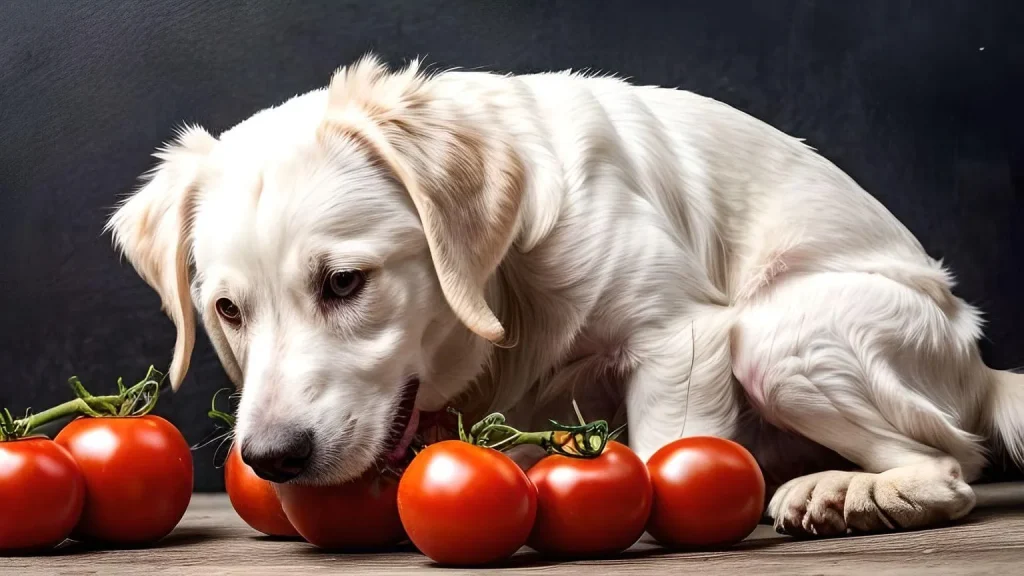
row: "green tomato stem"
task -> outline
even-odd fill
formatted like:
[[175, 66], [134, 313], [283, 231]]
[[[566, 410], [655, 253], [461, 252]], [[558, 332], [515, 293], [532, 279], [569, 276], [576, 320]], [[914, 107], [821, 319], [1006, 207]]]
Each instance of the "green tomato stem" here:
[[230, 391], [230, 389], [222, 388], [217, 391], [214, 395], [211, 402], [211, 408], [208, 412], [208, 416], [213, 419], [219, 421], [229, 429], [233, 429], [235, 424], [235, 418], [231, 413], [222, 411], [217, 408], [217, 399], [220, 394], [225, 391]]
[[57, 420], [71, 416], [88, 415], [98, 415], [101, 411], [109, 413], [119, 407], [123, 399], [119, 396], [91, 396], [87, 399], [79, 398], [66, 402], [43, 411], [14, 421], [16, 427], [28, 433], [37, 428]]
[[[14, 420], [5, 410], [5, 417], [0, 419], [0, 440], [8, 440], [20, 438], [30, 434], [37, 428], [64, 418], [84, 415], [93, 417], [112, 416], [141, 416], [150, 412], [155, 405], [163, 379], [163, 374], [151, 366], [143, 380], [129, 388], [125, 388], [122, 381], [118, 381], [119, 395], [92, 396], [77, 377], [71, 377], [68, 383], [77, 398], [35, 414], [28, 413], [24, 418]], [[144, 401], [143, 405], [139, 407], [139, 401]]]
[[[613, 438], [606, 421], [598, 420], [586, 423], [576, 411], [582, 422], [578, 425], [566, 425], [550, 420], [551, 430], [532, 432], [523, 432], [505, 424], [505, 417], [499, 413], [490, 414], [475, 424], [466, 432], [459, 413], [459, 436], [461, 440], [475, 445], [504, 451], [516, 446], [533, 445], [543, 448], [550, 454], [558, 454], [575, 458], [595, 458], [602, 453], [609, 440]], [[615, 434], [621, 431], [621, 427]]]

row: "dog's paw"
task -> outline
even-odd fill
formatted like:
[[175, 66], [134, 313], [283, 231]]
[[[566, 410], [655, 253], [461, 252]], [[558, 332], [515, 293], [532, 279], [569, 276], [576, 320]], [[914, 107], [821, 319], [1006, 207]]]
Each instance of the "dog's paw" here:
[[894, 469], [880, 474], [854, 478], [849, 487], [845, 509], [846, 523], [851, 530], [861, 532], [875, 532], [889, 530], [919, 528], [958, 519], [968, 514], [975, 505], [975, 494], [971, 488], [962, 478], [959, 465], [949, 459], [919, 466]]
[[781, 486], [769, 503], [768, 512], [773, 519], [776, 531], [796, 536], [832, 536], [844, 534], [847, 529], [844, 513], [847, 490], [855, 473], [832, 471], [814, 474], [794, 479]]
[[815, 474], [795, 479], [781, 486], [769, 504], [768, 513], [774, 520], [777, 531], [799, 537], [815, 537], [834, 536], [852, 532], [864, 533], [923, 527], [963, 517], [973, 509], [975, 501], [974, 491], [962, 479], [959, 465], [950, 460], [944, 459], [920, 465], [895, 469], [879, 474], [834, 471]]

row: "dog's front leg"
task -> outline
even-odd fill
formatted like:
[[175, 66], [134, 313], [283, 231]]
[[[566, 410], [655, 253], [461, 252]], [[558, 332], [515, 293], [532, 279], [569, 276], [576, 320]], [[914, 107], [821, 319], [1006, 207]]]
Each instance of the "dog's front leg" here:
[[645, 461], [660, 447], [683, 436], [710, 435], [731, 438], [736, 434], [742, 406], [742, 394], [732, 374], [729, 333], [732, 325], [733, 314], [729, 309], [715, 308], [703, 313], [671, 322], [666, 328], [634, 336], [630, 350], [639, 361], [627, 384], [626, 398], [629, 445]]

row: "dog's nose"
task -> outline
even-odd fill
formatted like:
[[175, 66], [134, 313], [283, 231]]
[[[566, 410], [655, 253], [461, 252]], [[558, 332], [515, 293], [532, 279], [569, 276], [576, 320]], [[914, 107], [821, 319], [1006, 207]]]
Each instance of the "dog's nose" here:
[[286, 482], [297, 477], [306, 469], [313, 451], [313, 444], [309, 434], [298, 434], [290, 437], [285, 441], [268, 448], [256, 447], [247, 442], [243, 444], [241, 450], [242, 459], [262, 479], [277, 483]]

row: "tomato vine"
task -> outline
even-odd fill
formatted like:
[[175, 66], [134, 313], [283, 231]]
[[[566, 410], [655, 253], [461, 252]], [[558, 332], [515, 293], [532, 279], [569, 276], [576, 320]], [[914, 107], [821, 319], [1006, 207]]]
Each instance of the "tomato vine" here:
[[625, 425], [611, 431], [606, 420], [586, 422], [574, 400], [573, 405], [579, 420], [579, 425], [568, 425], [549, 419], [550, 430], [535, 432], [523, 432], [507, 424], [504, 414], [493, 413], [483, 418], [466, 431], [461, 413], [449, 407], [449, 412], [455, 414], [458, 420], [458, 432], [460, 440], [478, 446], [496, 449], [502, 451], [523, 445], [535, 445], [544, 449], [550, 454], [557, 454], [573, 458], [595, 458], [601, 455], [608, 442], [618, 437], [624, 429]]
[[142, 380], [130, 387], [125, 386], [121, 377], [117, 380], [118, 394], [114, 395], [95, 396], [88, 392], [77, 376], [73, 376], [67, 381], [76, 397], [72, 400], [34, 414], [29, 410], [23, 418], [14, 419], [6, 408], [0, 414], [0, 441], [13, 440], [31, 435], [34, 430], [48, 423], [71, 416], [116, 417], [142, 416], [148, 414], [155, 406], [166, 375], [151, 365]]

